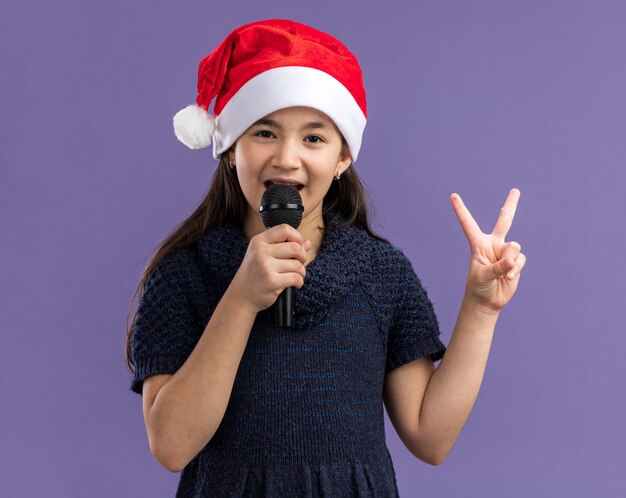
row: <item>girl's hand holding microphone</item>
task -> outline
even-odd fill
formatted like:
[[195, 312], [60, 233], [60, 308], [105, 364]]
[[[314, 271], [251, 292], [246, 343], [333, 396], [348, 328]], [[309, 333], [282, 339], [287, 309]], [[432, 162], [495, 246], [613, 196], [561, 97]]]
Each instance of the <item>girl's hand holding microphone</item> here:
[[236, 289], [235, 294], [242, 305], [246, 305], [256, 313], [268, 308], [276, 301], [284, 289], [290, 287], [302, 288], [306, 274], [305, 264], [307, 259], [307, 252], [311, 247], [311, 240], [304, 240], [300, 232], [288, 224], [284, 223], [268, 229], [252, 237], [242, 262], [230, 286]]

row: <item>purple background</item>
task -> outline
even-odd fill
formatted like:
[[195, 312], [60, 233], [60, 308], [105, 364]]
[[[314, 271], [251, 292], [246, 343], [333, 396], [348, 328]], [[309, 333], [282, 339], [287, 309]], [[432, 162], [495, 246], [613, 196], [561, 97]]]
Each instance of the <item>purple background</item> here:
[[175, 112], [195, 100], [197, 64], [237, 25], [277, 16], [305, 22], [336, 36], [355, 52], [363, 68], [370, 112], [357, 168], [374, 199], [374, 228], [405, 250], [433, 300], [446, 345], [456, 321], [468, 267], [469, 247], [448, 198], [459, 192], [483, 231], [490, 233], [509, 190], [517, 186], [522, 194], [508, 240], [519, 241], [528, 260], [516, 294], [499, 317], [482, 387], [473, 410], [447, 460], [436, 468], [420, 462], [405, 449], [387, 418], [386, 429], [401, 496], [526, 497], [530, 496], [625, 497], [624, 455], [626, 414], [624, 220], [626, 137], [626, 8], [621, 1], [428, 1], [391, 3], [266, 1], [262, 2], [108, 2], [4, 0], [0, 25], [0, 211], [2, 218], [0, 384], [0, 495], [10, 497], [173, 497], [179, 476], [162, 468], [150, 454], [139, 397], [129, 390], [130, 378], [124, 364], [125, 321], [131, 298], [147, 259], [167, 233], [191, 213], [206, 191], [216, 164], [209, 149], [191, 152], [174, 138], [171, 120]]

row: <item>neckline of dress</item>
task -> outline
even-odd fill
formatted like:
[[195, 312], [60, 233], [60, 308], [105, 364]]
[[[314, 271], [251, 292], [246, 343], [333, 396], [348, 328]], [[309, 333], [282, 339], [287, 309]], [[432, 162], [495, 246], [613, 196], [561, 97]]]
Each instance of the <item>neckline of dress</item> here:
[[[367, 240], [369, 236], [366, 231], [359, 227], [345, 223], [345, 219], [338, 214], [328, 213], [324, 215], [325, 230], [317, 256], [307, 265], [303, 288], [295, 290], [294, 313], [297, 327], [302, 328], [310, 327], [321, 321], [326, 315], [331, 305], [339, 300], [355, 285], [358, 275], [358, 260], [369, 261], [369, 254]], [[197, 245], [201, 259], [213, 277], [219, 280], [224, 290], [229, 285], [239, 268], [247, 250], [249, 243], [241, 229], [231, 221], [222, 226], [206, 231], [198, 241]], [[271, 307], [257, 314], [258, 319], [266, 323], [273, 322], [273, 311]]]

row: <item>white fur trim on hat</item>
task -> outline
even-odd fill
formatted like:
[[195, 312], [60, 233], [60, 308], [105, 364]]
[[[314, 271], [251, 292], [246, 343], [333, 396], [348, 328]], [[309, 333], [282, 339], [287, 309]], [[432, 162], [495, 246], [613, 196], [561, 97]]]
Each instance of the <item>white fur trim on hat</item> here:
[[314, 108], [326, 114], [335, 123], [347, 142], [352, 156], [352, 161], [355, 162], [361, 145], [362, 135], [366, 122], [366, 117], [352, 95], [343, 84], [326, 72], [313, 68], [301, 66], [285, 66], [268, 70], [247, 81], [229, 101], [215, 119], [215, 127], [213, 146], [213, 157], [218, 160], [221, 153], [228, 149], [246, 129], [259, 119], [280, 109], [295, 106], [305, 106]]
[[207, 147], [211, 144], [212, 135], [215, 129], [215, 118], [206, 111], [194, 103], [177, 112], [173, 118], [173, 124], [176, 137], [184, 144], [191, 149], [199, 149]]

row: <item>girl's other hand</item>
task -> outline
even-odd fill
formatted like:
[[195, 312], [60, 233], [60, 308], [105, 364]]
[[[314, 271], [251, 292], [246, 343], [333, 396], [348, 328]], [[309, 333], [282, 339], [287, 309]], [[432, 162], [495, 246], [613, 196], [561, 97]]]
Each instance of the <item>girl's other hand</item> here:
[[311, 241], [303, 239], [302, 235], [294, 228], [287, 224], [281, 224], [268, 229], [252, 237], [242, 262], [231, 284], [237, 288], [236, 295], [252, 308], [257, 313], [271, 306], [278, 298], [284, 289], [288, 287], [295, 287], [299, 289], [303, 286], [306, 274], [305, 263], [307, 259], [307, 252], [311, 246]]
[[512, 241], [506, 242], [505, 238], [512, 224], [521, 192], [516, 188], [511, 189], [492, 232], [488, 234], [483, 233], [459, 195], [451, 194], [450, 200], [463, 230], [469, 243], [471, 252], [469, 272], [464, 295], [476, 304], [491, 313], [498, 313], [510, 300], [516, 291], [519, 281], [521, 272], [526, 262], [526, 257], [521, 251], [521, 246], [518, 242]]

